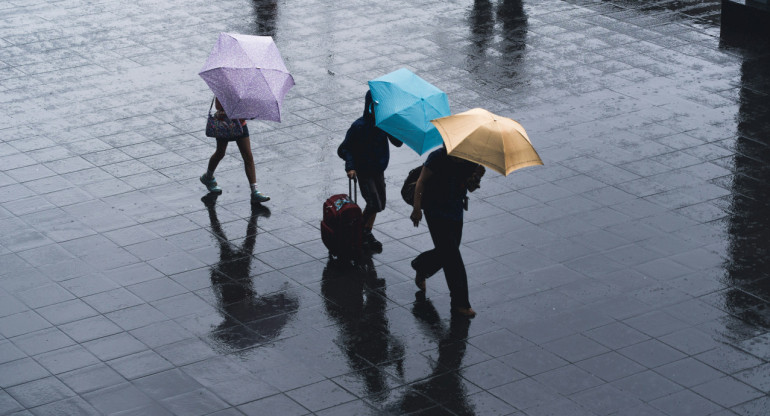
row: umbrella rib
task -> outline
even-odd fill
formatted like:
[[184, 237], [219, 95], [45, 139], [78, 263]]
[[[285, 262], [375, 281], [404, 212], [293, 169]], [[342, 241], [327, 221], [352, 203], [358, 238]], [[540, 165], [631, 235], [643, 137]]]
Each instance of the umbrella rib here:
[[501, 140], [503, 156], [503, 163], [502, 170], [505, 172], [504, 176], [507, 176], [508, 172], [507, 171], [507, 149], [505, 137], [503, 133], [504, 133], [501, 127], [501, 123], [498, 122], [495, 116], [493, 116], [493, 121], [499, 133]]
[[[286, 74], [290, 76], [292, 75], [288, 74], [288, 73], [278, 69], [269, 68], [259, 69], [263, 72], [267, 71], [276, 72], [280, 74]], [[270, 85], [268, 82], [268, 88], [275, 99], [279, 99], [276, 93], [270, 88], [269, 89]], [[263, 77], [264, 79], [264, 74]]]
[[[426, 141], [426, 134], [423, 134], [423, 140], [421, 141], [421, 145], [420, 154], [421, 154], [425, 151]], [[420, 98], [420, 102], [422, 109], [421, 109], [423, 114], [426, 114], [425, 107], [426, 107], [426, 103], [424, 99], [425, 98]], [[420, 126], [420, 128], [424, 130], [424, 126]], [[428, 124], [430, 124], [429, 122], [428, 120]]]

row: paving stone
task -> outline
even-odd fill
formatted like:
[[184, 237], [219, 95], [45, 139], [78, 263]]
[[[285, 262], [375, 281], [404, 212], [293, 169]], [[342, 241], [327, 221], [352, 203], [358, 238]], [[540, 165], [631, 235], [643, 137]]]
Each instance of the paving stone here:
[[664, 344], [660, 341], [652, 339], [619, 350], [620, 353], [633, 360], [649, 368], [654, 368], [685, 357], [685, 354]]
[[720, 406], [689, 390], [684, 390], [651, 402], [651, 405], [667, 414], [693, 415], [714, 413], [720, 409]]
[[12, 395], [19, 403], [28, 408], [32, 408], [70, 397], [76, 394], [60, 381], [53, 376], [42, 379], [19, 385], [8, 388], [8, 393]]
[[19, 313], [0, 318], [0, 332], [4, 337], [9, 338], [30, 333], [42, 329], [48, 328], [52, 325], [49, 323], [33, 311], [28, 310], [24, 312]]
[[665, 396], [669, 395], [682, 390], [681, 386], [651, 371], [644, 371], [616, 381], [612, 382], [613, 386], [623, 391], [630, 393], [646, 402]]
[[767, 375], [768, 364], [764, 364], [734, 375], [735, 377], [750, 385], [758, 390], [767, 394], [770, 389], [770, 385], [768, 385], [768, 373]]
[[736, 413], [743, 416], [747, 416], [755, 414], [760, 414], [766, 410], [769, 400], [767, 396], [760, 398], [738, 406], [734, 407], [732, 410]]
[[145, 395], [134, 386], [129, 383], [124, 383], [114, 386], [84, 394], [84, 398], [95, 408], [104, 414], [115, 413], [140, 408], [152, 403], [150, 398]]
[[678, 361], [656, 368], [654, 371], [677, 383], [686, 387], [691, 387], [712, 379], [719, 377], [719, 371], [692, 358], [689, 357], [682, 360]]
[[611, 352], [587, 359], [575, 364], [579, 367], [606, 381], [611, 381], [638, 373], [644, 370], [643, 366], [615, 352]]
[[764, 394], [760, 391], [729, 376], [726, 376], [721, 378], [707, 382], [693, 388], [694, 391], [716, 403], [728, 408], [749, 401], [762, 397]]
[[575, 394], [571, 398], [586, 408], [598, 414], [610, 414], [620, 409], [625, 409], [638, 407], [641, 403], [639, 399], [616, 388], [608, 384], [604, 384]]
[[524, 410], [546, 404], [559, 397], [557, 391], [530, 378], [510, 383], [490, 390], [490, 393], [501, 399], [516, 408]]
[[511, 354], [504, 356], [500, 358], [505, 364], [529, 376], [535, 375], [547, 371], [566, 365], [568, 362], [540, 347], [533, 346]]
[[19, 348], [27, 354], [31, 356], [69, 346], [75, 343], [68, 336], [56, 328], [49, 328], [12, 338], [11, 341]]
[[49, 375], [47, 371], [33, 360], [29, 358], [24, 358], [17, 360], [8, 362], [0, 365], [0, 370], [2, 370], [2, 377], [0, 377], [0, 386], [5, 389], [6, 388], [43, 378]]

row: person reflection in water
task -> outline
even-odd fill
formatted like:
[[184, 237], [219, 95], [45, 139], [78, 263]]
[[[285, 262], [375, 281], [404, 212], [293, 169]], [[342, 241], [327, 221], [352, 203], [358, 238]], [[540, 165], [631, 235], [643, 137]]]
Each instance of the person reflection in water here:
[[770, 101], [767, 97], [770, 92], [770, 41], [728, 26], [722, 29], [721, 46], [727, 48], [733, 53], [740, 53], [742, 58], [739, 94], [738, 119], [734, 148], [736, 153], [733, 157], [734, 171], [732, 178], [730, 204], [725, 222], [728, 235], [727, 257], [724, 266], [728, 288], [724, 294], [725, 310], [740, 318], [740, 322], [731, 323], [730, 328], [737, 339], [753, 334], [756, 328], [770, 328], [770, 315], [767, 304], [767, 298], [770, 293], [770, 223], [768, 215], [770, 207], [770, 148], [767, 144], [770, 131], [767, 116], [770, 112]]
[[[421, 382], [410, 385], [411, 389], [399, 401], [397, 410], [403, 414], [422, 413], [429, 414], [441, 414], [474, 415], [474, 410], [467, 400], [468, 393], [465, 389], [460, 369], [466, 351], [468, 334], [471, 321], [469, 317], [453, 314], [447, 328], [430, 300], [425, 298], [424, 292], [416, 292], [417, 299], [413, 306], [412, 312], [420, 324], [421, 329], [438, 343], [438, 358], [433, 367], [433, 373]], [[450, 412], [441, 412], [434, 408], [425, 410], [426, 402], [426, 396]]]
[[374, 401], [385, 401], [389, 388], [385, 370], [390, 366], [395, 366], [395, 373], [403, 377], [403, 358], [405, 353], [403, 342], [389, 333], [389, 324], [386, 314], [385, 280], [377, 277], [371, 257], [367, 256], [356, 266], [345, 265], [330, 259], [323, 273], [321, 289], [327, 314], [337, 322], [339, 342], [347, 357], [350, 366], [361, 378], [367, 393]]
[[212, 231], [216, 238], [220, 252], [220, 261], [210, 269], [210, 277], [218, 309], [224, 319], [212, 332], [212, 337], [223, 345], [226, 349], [238, 351], [273, 339], [280, 335], [281, 330], [297, 311], [299, 302], [295, 296], [286, 291], [281, 291], [260, 297], [253, 288], [253, 278], [250, 274], [252, 257], [257, 235], [257, 219], [261, 217], [268, 218], [271, 214], [269, 209], [261, 205], [252, 205], [251, 212], [247, 225], [245, 238], [239, 248], [235, 246], [228, 240], [218, 219], [215, 204], [217, 194], [209, 194], [202, 199], [209, 215]]
[[277, 0], [253, 0], [256, 24], [256, 35], [263, 36], [276, 36], [276, 23], [278, 11], [277, 6]]
[[[516, 80], [520, 70], [519, 65], [526, 49], [526, 44], [528, 20], [522, 0], [498, 0], [495, 7], [490, 0], [474, 0], [473, 5], [468, 14], [468, 22], [470, 30], [470, 43], [468, 47], [468, 70], [496, 82], [503, 80]], [[488, 54], [489, 47], [496, 49], [500, 53]], [[496, 33], [496, 25], [499, 25], [499, 33]]]
[[[470, 25], [472, 47], [471, 52], [471, 58], [481, 58], [485, 56], [487, 48], [494, 35], [494, 28], [495, 24], [491, 2], [488, 0], [474, 0], [473, 6], [469, 14], [469, 27]], [[474, 66], [473, 69], [482, 69]]]

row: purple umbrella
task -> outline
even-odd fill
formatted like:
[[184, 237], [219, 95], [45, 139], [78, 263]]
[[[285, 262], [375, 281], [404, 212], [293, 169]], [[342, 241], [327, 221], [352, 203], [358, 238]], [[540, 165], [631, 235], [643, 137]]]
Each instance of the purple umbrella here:
[[221, 103], [228, 117], [233, 118], [270, 120], [280, 122], [281, 118], [280, 112], [284, 96], [295, 83], [288, 71], [271, 36], [258, 36], [224, 33], [220, 33], [219, 38], [199, 74], [204, 80]]

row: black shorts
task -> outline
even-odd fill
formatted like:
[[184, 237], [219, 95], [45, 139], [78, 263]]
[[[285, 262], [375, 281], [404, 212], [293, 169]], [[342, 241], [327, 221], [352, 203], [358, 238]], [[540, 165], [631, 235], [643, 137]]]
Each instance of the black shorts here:
[[228, 139], [223, 139], [217, 138], [217, 141], [221, 140], [231, 142], [236, 141], [249, 136], [248, 126], [243, 124], [242, 129], [243, 133], [241, 135], [234, 138]]
[[362, 197], [366, 202], [365, 210], [377, 212], [384, 210], [386, 203], [386, 195], [384, 173], [366, 174], [358, 174], [358, 183]]

